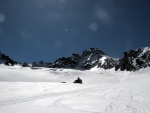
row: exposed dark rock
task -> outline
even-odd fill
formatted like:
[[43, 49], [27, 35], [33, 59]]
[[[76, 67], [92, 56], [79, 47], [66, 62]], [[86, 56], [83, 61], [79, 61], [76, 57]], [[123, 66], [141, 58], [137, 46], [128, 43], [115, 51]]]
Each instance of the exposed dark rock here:
[[26, 62], [25, 61], [22, 65], [22, 67], [30, 67], [28, 63]]
[[[123, 70], [130, 71], [134, 71], [138, 70], [142, 68], [150, 67], [150, 48], [148, 47], [144, 47], [146, 48], [140, 48], [135, 50], [131, 50], [127, 52], [124, 52], [124, 57], [120, 59], [115, 59], [108, 56], [103, 52], [100, 50], [96, 48], [91, 48], [88, 50], [83, 51], [81, 55], [73, 53], [71, 56], [64, 58], [66, 57], [64, 57], [57, 59], [54, 63], [42, 62], [44, 61], [37, 62], [33, 62], [31, 65], [32, 70], [33, 69], [37, 67], [56, 68], [62, 68], [73, 69], [88, 70], [94, 67], [108, 69], [115, 68], [116, 72], [118, 70], [125, 71]], [[9, 66], [11, 65], [18, 64], [18, 62], [14, 61], [10, 58], [4, 54], [3, 55], [0, 51], [0, 63], [2, 63]], [[28, 63], [24, 62], [25, 63], [21, 64], [23, 67], [27, 67], [30, 66]]]
[[53, 66], [53, 64], [51, 63], [41, 61], [39, 62], [34, 62], [32, 63], [32, 67], [41, 67], [52, 68]]
[[98, 67], [100, 67], [106, 69], [110, 69], [114, 67], [118, 64], [118, 59], [116, 59], [109, 58], [105, 59], [105, 61], [102, 65], [101, 61], [99, 64], [98, 62]]
[[14, 65], [18, 63], [10, 58], [8, 57], [10, 56], [7, 56], [4, 54], [0, 52], [0, 63], [2, 63], [9, 66], [13, 66]]
[[76, 80], [72, 83], [77, 83], [82, 84], [82, 78], [81, 80], [78, 76], [77, 80]]
[[63, 83], [67, 83], [65, 82], [60, 82]]
[[150, 62], [150, 48], [148, 47], [144, 48], [140, 48], [135, 50], [131, 50], [128, 52], [124, 52], [124, 56], [121, 60], [120, 58], [119, 65], [118, 63], [115, 67], [115, 70], [121, 69], [119, 70], [123, 71], [125, 70], [130, 71], [134, 71], [138, 70], [142, 68], [144, 68], [148, 66], [149, 66]]
[[[109, 69], [115, 67], [116, 62], [117, 61], [109, 57], [103, 52], [99, 50], [96, 48], [91, 48], [88, 50], [83, 51], [83, 53], [81, 55], [73, 53], [70, 57], [67, 58], [63, 57], [56, 60], [53, 65], [54, 69], [55, 67], [60, 68], [64, 68], [75, 69], [88, 70], [96, 66], [101, 67], [107, 69]], [[106, 59], [104, 63], [102, 64], [100, 59], [104, 57], [105, 55]]]

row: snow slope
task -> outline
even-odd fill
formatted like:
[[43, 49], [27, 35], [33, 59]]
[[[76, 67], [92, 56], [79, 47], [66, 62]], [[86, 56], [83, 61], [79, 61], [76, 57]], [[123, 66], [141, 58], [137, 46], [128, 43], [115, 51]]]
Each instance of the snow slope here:
[[[40, 68], [38, 69], [23, 68], [19, 66], [9, 67], [0, 64], [0, 113], [150, 113], [150, 97], [149, 99], [150, 91], [150, 82], [149, 84], [150, 78], [149, 74], [150, 72], [150, 68], [145, 68], [135, 72], [117, 71], [117, 72], [113, 69], [107, 70], [94, 68], [88, 71], [84, 71], [65, 69]], [[83, 84], [75, 84], [71, 83], [79, 76], [83, 80]], [[67, 83], [60, 83], [65, 82]]]

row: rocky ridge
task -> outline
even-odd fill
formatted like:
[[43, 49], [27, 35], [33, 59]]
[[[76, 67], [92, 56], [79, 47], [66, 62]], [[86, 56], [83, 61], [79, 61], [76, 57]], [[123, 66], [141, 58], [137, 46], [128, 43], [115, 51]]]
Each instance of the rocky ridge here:
[[[20, 64], [24, 67], [30, 67], [34, 69], [35, 68], [39, 67], [54, 68], [62, 68], [73, 69], [88, 70], [95, 67], [97, 68], [101, 68], [108, 69], [115, 68], [116, 72], [118, 70], [125, 71], [123, 70], [130, 71], [135, 71], [149, 66], [150, 68], [150, 47], [146, 47], [144, 48], [140, 48], [133, 50], [128, 51], [130, 52], [124, 52], [124, 57], [120, 59], [117, 59], [110, 57], [100, 50], [96, 48], [91, 48], [88, 50], [83, 51], [81, 55], [73, 53], [73, 54], [68, 57], [64, 57], [57, 59], [54, 63], [48, 62], [44, 62], [42, 61], [38, 62], [34, 62], [31, 64], [29, 64], [25, 62], [22, 64]], [[12, 59], [5, 55], [0, 52], [0, 63], [2, 63], [8, 65], [13, 65], [18, 63], [12, 60]]]
[[4, 54], [0, 52], [0, 65], [2, 63], [9, 66], [13, 66], [14, 65], [18, 63], [10, 58], [8, 57], [10, 56], [7, 56]]
[[101, 67], [105, 69], [109, 69], [115, 67], [115, 66], [118, 62], [118, 60], [110, 57], [105, 54], [105, 53], [100, 50], [96, 48], [90, 48], [89, 50], [85, 50], [81, 55], [73, 53], [70, 57], [66, 58], [65, 57], [57, 59], [54, 63], [53, 66], [55, 68], [64, 68], [79, 69], [83, 70], [86, 69], [84, 70], [90, 69], [96, 66], [99, 67]]
[[119, 65], [118, 63], [115, 67], [116, 72], [119, 68], [121, 71], [127, 70], [128, 71], [134, 71], [138, 70], [142, 68], [148, 67], [149, 66], [150, 68], [150, 47], [146, 47], [144, 48], [140, 48], [133, 50], [128, 51], [130, 52], [124, 52], [124, 56], [123, 58], [119, 60]]

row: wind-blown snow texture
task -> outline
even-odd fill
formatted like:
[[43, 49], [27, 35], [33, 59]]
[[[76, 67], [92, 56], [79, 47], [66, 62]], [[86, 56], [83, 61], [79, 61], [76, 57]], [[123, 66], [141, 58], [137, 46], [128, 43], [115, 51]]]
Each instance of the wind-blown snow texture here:
[[[99, 68], [95, 67], [90, 70], [85, 70], [83, 71], [70, 69], [44, 68], [32, 69], [28, 67], [24, 68], [20, 66], [10, 66], [0, 65], [0, 113], [150, 113], [150, 97], [149, 99], [150, 91], [150, 77], [149, 75], [150, 71], [150, 67], [144, 68], [134, 72], [124, 71], [115, 71], [114, 68], [106, 70]], [[76, 84], [72, 83], [78, 76], [83, 80], [83, 84]], [[65, 82], [67, 83], [60, 83]]]

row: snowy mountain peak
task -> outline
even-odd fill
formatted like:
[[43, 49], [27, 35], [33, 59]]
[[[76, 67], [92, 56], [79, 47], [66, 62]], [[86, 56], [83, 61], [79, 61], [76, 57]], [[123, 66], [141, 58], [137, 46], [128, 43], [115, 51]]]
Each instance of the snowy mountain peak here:
[[[32, 68], [37, 67], [56, 68], [64, 68], [71, 69], [88, 70], [93, 68], [97, 68], [110, 69], [115, 67], [116, 72], [118, 69], [122, 71], [126, 70], [129, 71], [135, 71], [149, 66], [150, 68], [150, 47], [143, 47], [145, 48], [140, 48], [128, 51], [129, 52], [124, 52], [124, 57], [120, 59], [117, 59], [110, 57], [107, 55], [102, 51], [97, 48], [90, 48], [89, 50], [85, 50], [80, 54], [72, 53], [69, 57], [65, 57], [59, 58], [53, 63], [49, 62], [50, 63], [41, 61], [39, 62], [34, 62], [30, 65], [26, 63], [26, 62], [21, 65], [24, 67], [30, 67]], [[0, 63], [2, 63], [8, 65], [13, 65], [18, 63], [14, 61], [7, 56], [3, 54], [0, 51]]]
[[139, 55], [139, 57], [144, 55], [145, 54], [149, 53], [150, 51], [150, 47], [144, 47], [146, 48], [141, 48], [140, 52], [142, 53]]
[[64, 58], [64, 57], [57, 60], [55, 62], [53, 67], [64, 68], [78, 69], [82, 69], [84, 70], [94, 68], [94, 67], [99, 68], [110, 69], [114, 67], [115, 67], [116, 72], [119, 68], [122, 71], [126, 70], [129, 71], [135, 71], [140, 69], [144, 67], [150, 66], [150, 47], [143, 47], [145, 48], [140, 48], [133, 50], [128, 51], [130, 52], [124, 52], [124, 57], [121, 59], [115, 59], [111, 57], [110, 57], [100, 50], [96, 48], [91, 48], [88, 50], [83, 51], [83, 52], [81, 55], [73, 53], [70, 57], [66, 58]]
[[82, 70], [86, 69], [90, 69], [96, 66], [99, 67], [106, 68], [104, 69], [109, 69], [115, 66], [116, 62], [114, 59], [108, 56], [103, 52], [100, 50], [96, 48], [91, 48], [88, 50], [83, 51], [81, 55], [73, 53], [70, 57], [67, 58], [63, 57], [58, 59], [54, 62], [53, 67], [62, 68], [67, 68], [82, 69]]
[[0, 64], [2, 64], [2, 63], [6, 65], [13, 65], [17, 63], [18, 62], [13, 61], [10, 57], [9, 59], [9, 56], [7, 56], [4, 54], [0, 52]]
[[138, 70], [142, 68], [144, 68], [148, 66], [150, 66], [150, 47], [146, 47], [144, 48], [140, 48], [133, 50], [128, 51], [130, 52], [124, 52], [124, 56], [120, 61], [120, 63], [116, 66], [116, 70], [120, 69], [120, 70], [124, 71], [122, 70], [133, 71], [131, 70], [135, 71]]
[[97, 48], [91, 48], [88, 50], [83, 51], [82, 55], [85, 56], [83, 55], [94, 54], [96, 55], [97, 54], [106, 55], [106, 54]]

